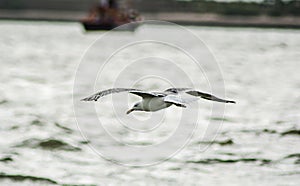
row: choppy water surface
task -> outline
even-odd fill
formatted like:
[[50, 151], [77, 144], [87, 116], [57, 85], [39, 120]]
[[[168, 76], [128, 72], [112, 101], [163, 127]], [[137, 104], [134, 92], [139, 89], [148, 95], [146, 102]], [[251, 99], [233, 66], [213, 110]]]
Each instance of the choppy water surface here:
[[[210, 118], [211, 102], [199, 101], [201, 105], [198, 127], [192, 140], [177, 154], [169, 160], [154, 166], [142, 167], [124, 167], [104, 160], [92, 151], [78, 130], [73, 110], [72, 95], [76, 69], [84, 52], [93, 41], [103, 33], [99, 32], [85, 34], [79, 24], [9, 22], [0, 22], [0, 66], [0, 181], [1, 185], [88, 185], [129, 184], [144, 185], [148, 184], [181, 185], [299, 185], [300, 153], [299, 149], [300, 121], [300, 77], [298, 73], [300, 66], [300, 32], [296, 30], [227, 28], [189, 27], [189, 29], [202, 39], [213, 52], [221, 67], [226, 88], [226, 97], [236, 100], [238, 105], [227, 105], [222, 127], [218, 131], [217, 137], [205, 151], [200, 151], [199, 147], [208, 143], [200, 138], [209, 120], [217, 121], [221, 118]], [[134, 135], [125, 131], [128, 129], [113, 124], [114, 116], [108, 111], [110, 99], [106, 99], [103, 104], [106, 109], [97, 108], [107, 127], [121, 139], [130, 144], [151, 145], [167, 138], [172, 132], [172, 126], [167, 126], [158, 132], [145, 137], [143, 133]], [[151, 82], [151, 78], [138, 88], [159, 90], [167, 88], [164, 83]], [[173, 123], [172, 116], [181, 110], [173, 107], [168, 109], [165, 120]], [[99, 88], [108, 88], [113, 82], [109, 73], [105, 76], [106, 81], [98, 85]], [[117, 40], [136, 36], [123, 31], [115, 35]], [[136, 47], [136, 53], [152, 52]], [[99, 50], [99, 54], [112, 44], [105, 44]], [[95, 131], [95, 138], [102, 139], [100, 135]], [[160, 32], [161, 28], [154, 27], [154, 31]], [[200, 76], [198, 82], [206, 82]], [[129, 58], [124, 54], [123, 61]], [[203, 86], [201, 90], [210, 90]], [[90, 117], [86, 111], [86, 120]], [[182, 80], [177, 75], [175, 80]], [[130, 77], [135, 78], [134, 71]], [[164, 56], [164, 50], [160, 51]], [[187, 127], [191, 127], [187, 121]]]

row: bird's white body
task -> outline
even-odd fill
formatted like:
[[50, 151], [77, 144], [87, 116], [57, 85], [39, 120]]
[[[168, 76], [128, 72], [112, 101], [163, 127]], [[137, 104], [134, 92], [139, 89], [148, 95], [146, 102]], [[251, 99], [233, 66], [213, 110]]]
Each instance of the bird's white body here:
[[140, 103], [141, 105], [141, 109], [144, 111], [148, 111], [152, 112], [167, 108], [168, 107], [172, 105], [173, 104], [165, 102], [163, 97], [155, 97], [151, 98], [147, 98], [143, 99]]

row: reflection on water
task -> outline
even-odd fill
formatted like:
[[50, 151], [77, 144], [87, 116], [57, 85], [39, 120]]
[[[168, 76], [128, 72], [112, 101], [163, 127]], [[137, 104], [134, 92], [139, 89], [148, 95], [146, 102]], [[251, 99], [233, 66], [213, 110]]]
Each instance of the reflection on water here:
[[[79, 24], [0, 22], [0, 38], [1, 62], [0, 75], [0, 181], [2, 185], [57, 185], [65, 184], [76, 185], [81, 184], [85, 185], [118, 184], [142, 184], [146, 182], [153, 184], [170, 184], [187, 185], [198, 184], [200, 179], [203, 185], [242, 185], [296, 185], [299, 181], [299, 129], [300, 77], [297, 72], [300, 66], [300, 34], [299, 30], [224, 28], [188, 27], [204, 40], [219, 62], [226, 85], [226, 96], [237, 101], [236, 105], [226, 107], [225, 118], [210, 118], [210, 103], [199, 100], [201, 114], [198, 128], [192, 141], [180, 152], [168, 161], [158, 165], [140, 168], [122, 167], [103, 160], [88, 147], [89, 142], [82, 138], [77, 128], [72, 106], [72, 91], [76, 68], [85, 49], [99, 36], [100, 32], [84, 34]], [[217, 137], [203, 153], [198, 147], [209, 143], [200, 139], [201, 131], [209, 119], [217, 121], [223, 120], [223, 125]], [[126, 140], [135, 144], [147, 145], [153, 143], [141, 134], [133, 136], [121, 127], [111, 125], [111, 130]], [[167, 128], [155, 134], [155, 140], [164, 138], [169, 135]], [[101, 116], [109, 125], [112, 116], [103, 112]], [[127, 33], [120, 33], [115, 36], [120, 39], [135, 36]], [[172, 114], [177, 113], [176, 108], [170, 108], [166, 119], [171, 119]], [[156, 84], [152, 89], [165, 89], [164, 85]], [[108, 108], [110, 99], [102, 103]], [[103, 50], [111, 45], [106, 43]], [[110, 82], [110, 75], [105, 79]]]

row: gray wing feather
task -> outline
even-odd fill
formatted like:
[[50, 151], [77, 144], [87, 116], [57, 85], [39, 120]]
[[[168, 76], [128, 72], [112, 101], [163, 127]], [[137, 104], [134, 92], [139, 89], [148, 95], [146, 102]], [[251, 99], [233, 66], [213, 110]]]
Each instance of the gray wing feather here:
[[100, 98], [109, 94], [119, 93], [124, 92], [137, 91], [141, 91], [137, 89], [127, 88], [113, 88], [111, 89], [106, 89], [108, 90], [101, 91], [90, 96], [81, 100], [82, 101], [96, 101]]
[[189, 90], [191, 90], [191, 88], [171, 88], [167, 89], [163, 92], [170, 93], [176, 93], [174, 94], [181, 92]]
[[130, 93], [137, 95], [143, 98], [149, 98], [158, 97], [162, 97], [166, 96], [166, 94], [153, 92], [137, 91], [130, 91]]
[[164, 102], [169, 103], [171, 103], [179, 107], [183, 107], [186, 108], [186, 104], [185, 106], [186, 102], [184, 100], [179, 97], [175, 95], [169, 95], [164, 98]]
[[197, 96], [202, 98], [205, 99], [214, 101], [218, 102], [229, 103], [237, 103], [234, 101], [222, 99], [207, 93], [205, 93], [198, 91], [193, 90], [189, 90], [189, 91], [184, 92], [193, 96]]

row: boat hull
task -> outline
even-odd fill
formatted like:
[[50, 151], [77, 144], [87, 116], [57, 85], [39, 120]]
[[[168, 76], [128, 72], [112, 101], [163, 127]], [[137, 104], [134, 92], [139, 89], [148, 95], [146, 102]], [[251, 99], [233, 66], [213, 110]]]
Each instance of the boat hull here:
[[113, 24], [108, 24], [96, 23], [82, 22], [83, 25], [86, 31], [90, 31], [107, 30], [125, 31], [135, 31], [135, 30], [139, 25], [139, 24], [134, 22], [130, 24], [119, 25]]

